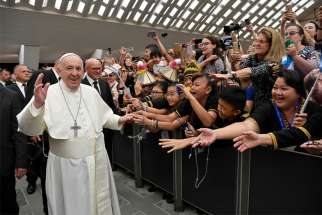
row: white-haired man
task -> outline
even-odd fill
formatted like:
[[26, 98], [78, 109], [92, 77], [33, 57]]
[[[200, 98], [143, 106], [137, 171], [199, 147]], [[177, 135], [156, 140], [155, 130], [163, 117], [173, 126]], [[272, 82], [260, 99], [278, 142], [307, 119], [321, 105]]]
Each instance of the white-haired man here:
[[102, 132], [103, 127], [114, 129], [120, 129], [123, 123], [131, 120], [131, 116], [127, 115], [122, 117], [115, 115], [111, 109], [101, 98], [97, 91], [94, 88], [80, 83], [84, 75], [83, 63], [81, 59], [77, 54], [69, 53], [64, 55], [59, 59], [57, 70], [61, 79], [58, 83], [50, 86], [42, 84], [43, 73], [39, 75], [35, 84], [34, 97], [18, 116], [19, 128], [25, 133], [29, 135], [39, 135], [46, 129], [49, 135], [50, 150], [48, 160], [46, 174], [46, 187], [48, 202], [48, 213], [54, 215], [104, 215], [109, 214], [118, 215], [120, 212], [116, 190], [109, 162], [104, 143], [104, 136]]

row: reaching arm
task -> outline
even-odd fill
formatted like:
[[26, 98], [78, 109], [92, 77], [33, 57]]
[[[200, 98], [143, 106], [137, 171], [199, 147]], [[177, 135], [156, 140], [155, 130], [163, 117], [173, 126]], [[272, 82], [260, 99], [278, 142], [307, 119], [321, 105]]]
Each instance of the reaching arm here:
[[160, 49], [160, 50], [162, 54], [166, 59], [169, 62], [173, 61], [175, 59], [171, 58], [173, 57], [169, 55], [166, 49], [160, 39], [159, 36], [155, 36], [153, 39], [154, 39]]

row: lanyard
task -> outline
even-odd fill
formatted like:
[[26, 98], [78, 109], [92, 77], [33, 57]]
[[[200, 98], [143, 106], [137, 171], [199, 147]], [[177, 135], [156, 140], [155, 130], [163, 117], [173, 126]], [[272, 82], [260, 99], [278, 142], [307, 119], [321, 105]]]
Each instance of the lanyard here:
[[[280, 128], [281, 129], [291, 127], [293, 123], [295, 115], [295, 113], [293, 113], [293, 116], [292, 116], [290, 125], [288, 125], [288, 122], [286, 126], [285, 122], [287, 122], [286, 118], [284, 122], [284, 118], [282, 113], [279, 108], [278, 108], [276, 104], [273, 104], [275, 110], [276, 116], [277, 116]], [[298, 110], [299, 106], [299, 104], [296, 104], [296, 110]]]

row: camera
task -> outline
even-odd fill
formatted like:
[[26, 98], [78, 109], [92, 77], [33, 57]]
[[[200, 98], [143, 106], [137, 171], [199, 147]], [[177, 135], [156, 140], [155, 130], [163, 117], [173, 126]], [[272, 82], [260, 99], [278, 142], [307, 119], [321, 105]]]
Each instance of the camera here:
[[168, 34], [169, 33], [161, 33], [161, 37], [166, 37]]
[[225, 34], [229, 34], [233, 31], [238, 31], [242, 29], [244, 27], [250, 24], [251, 24], [250, 21], [250, 19], [244, 19], [246, 20], [242, 23], [241, 24], [235, 23], [229, 24], [231, 25], [224, 26], [224, 32]]
[[149, 33], [148, 31], [147, 37], [152, 38], [154, 38], [156, 36], [156, 32], [152, 31], [150, 31]]

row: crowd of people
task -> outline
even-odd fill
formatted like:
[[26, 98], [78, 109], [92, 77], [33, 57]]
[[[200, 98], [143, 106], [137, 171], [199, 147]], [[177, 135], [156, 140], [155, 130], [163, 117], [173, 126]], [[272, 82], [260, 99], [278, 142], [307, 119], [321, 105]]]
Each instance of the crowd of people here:
[[[227, 43], [214, 36], [207, 36], [201, 39], [193, 39], [185, 43], [178, 43], [168, 49], [163, 45], [162, 40], [156, 33], [150, 34], [152, 42], [145, 47], [144, 56], [135, 57], [123, 47], [119, 51], [119, 57], [108, 54], [101, 59], [90, 58], [83, 61], [77, 54], [69, 53], [59, 56], [53, 66], [32, 72], [26, 65], [19, 64], [15, 66], [12, 73], [6, 69], [0, 71], [0, 140], [0, 178], [1, 214], [18, 214], [19, 210], [16, 200], [15, 185], [15, 177], [20, 178], [27, 174], [28, 187], [26, 191], [30, 194], [35, 193], [37, 177], [41, 180], [44, 213], [56, 215], [67, 214], [120, 214], [119, 206], [110, 163], [108, 158], [112, 156], [111, 147], [111, 130], [120, 130], [128, 124], [139, 124], [147, 132], [159, 135], [161, 147], [166, 149], [170, 152], [188, 147], [207, 147], [218, 140], [229, 139], [234, 140], [234, 147], [241, 152], [260, 145], [268, 146], [273, 149], [294, 145], [301, 151], [318, 155], [322, 154], [322, 135], [320, 123], [322, 119], [322, 29], [322, 6], [320, 6], [317, 21], [309, 21], [302, 26], [296, 19], [294, 12], [287, 10], [282, 17], [280, 30], [266, 27], [257, 32], [253, 31], [250, 23], [246, 28], [253, 35], [247, 53], [243, 51], [232, 31], [225, 32], [232, 39]], [[172, 139], [171, 134], [178, 129], [183, 129], [185, 136], [181, 139]]]

